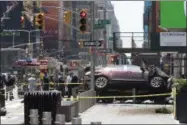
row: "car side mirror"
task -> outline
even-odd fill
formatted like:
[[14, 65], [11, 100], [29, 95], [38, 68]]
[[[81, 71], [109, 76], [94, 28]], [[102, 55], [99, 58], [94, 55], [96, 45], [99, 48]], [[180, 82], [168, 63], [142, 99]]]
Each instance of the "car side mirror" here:
[[142, 72], [145, 72], [144, 68], [141, 67], [140, 70], [141, 68]]

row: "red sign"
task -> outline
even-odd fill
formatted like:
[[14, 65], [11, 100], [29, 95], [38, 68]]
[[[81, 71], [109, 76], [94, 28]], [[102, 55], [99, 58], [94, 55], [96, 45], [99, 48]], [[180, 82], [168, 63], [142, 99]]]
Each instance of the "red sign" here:
[[83, 18], [84, 18], [88, 15], [87, 14], [85, 11], [81, 11], [80, 13], [80, 17]]

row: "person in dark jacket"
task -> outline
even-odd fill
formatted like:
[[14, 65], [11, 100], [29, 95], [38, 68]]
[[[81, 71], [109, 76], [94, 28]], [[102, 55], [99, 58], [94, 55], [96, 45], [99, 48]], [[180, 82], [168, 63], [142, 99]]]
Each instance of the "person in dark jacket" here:
[[45, 91], [49, 91], [50, 83], [49, 78], [47, 74], [48, 73], [45, 73], [43, 81], [43, 90]]

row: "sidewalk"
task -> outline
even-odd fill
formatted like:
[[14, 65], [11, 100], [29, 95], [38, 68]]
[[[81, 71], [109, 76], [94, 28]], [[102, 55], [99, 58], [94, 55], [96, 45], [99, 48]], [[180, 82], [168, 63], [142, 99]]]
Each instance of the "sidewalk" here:
[[120, 104], [97, 104], [85, 112], [81, 114], [82, 122], [84, 124], [90, 124], [90, 122], [99, 121], [97, 122], [102, 122], [102, 124], [177, 124], [176, 120], [173, 119], [171, 114], [158, 114], [154, 113], [155, 109], [156, 108], [161, 107], [163, 106], [153, 105], [146, 105]]

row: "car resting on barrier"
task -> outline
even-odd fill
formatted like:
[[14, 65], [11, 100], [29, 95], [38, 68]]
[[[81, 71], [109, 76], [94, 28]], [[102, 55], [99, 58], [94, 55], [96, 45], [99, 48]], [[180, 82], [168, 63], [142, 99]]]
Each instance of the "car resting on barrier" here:
[[[95, 102], [97, 98], [98, 99], [110, 99], [112, 100], [117, 99], [115, 100], [120, 99], [133, 99], [133, 102], [136, 103], [137, 103], [137, 100], [142, 98], [149, 97], [159, 97], [166, 96], [171, 97], [172, 95], [172, 93], [163, 93], [153, 94], [141, 95], [137, 95], [134, 93], [135, 94], [128, 96], [129, 95], [124, 96], [126, 95], [122, 96], [85, 96], [84, 93], [80, 93], [82, 94], [80, 95], [75, 98], [63, 98], [66, 100], [79, 100], [79, 103], [82, 102], [84, 103], [82, 105], [80, 105], [80, 110], [81, 108], [84, 112], [84, 108], [87, 107], [84, 105], [88, 103], [85, 103], [86, 101], [90, 102], [87, 100], [93, 99], [94, 99]], [[91, 102], [91, 104], [94, 103], [93, 100]], [[89, 103], [88, 104], [89, 106]]]

